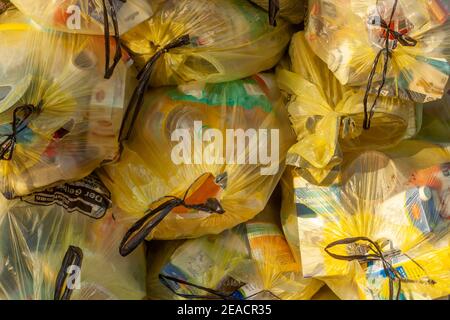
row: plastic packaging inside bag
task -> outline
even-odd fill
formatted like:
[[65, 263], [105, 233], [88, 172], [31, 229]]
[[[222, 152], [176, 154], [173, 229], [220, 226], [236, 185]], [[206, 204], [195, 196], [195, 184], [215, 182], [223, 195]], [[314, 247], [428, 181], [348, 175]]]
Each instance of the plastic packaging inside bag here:
[[16, 11], [6, 18], [2, 15], [0, 21], [0, 53], [2, 57], [0, 64], [0, 190], [8, 198], [28, 194], [33, 191], [58, 182], [81, 179], [103, 163], [113, 161], [119, 152], [118, 138], [124, 110], [134, 86], [133, 72], [124, 59], [120, 62], [115, 73], [110, 80], [103, 79], [104, 46], [102, 37], [96, 37], [41, 31], [21, 22], [20, 15]]
[[157, 245], [163, 247], [153, 254], [149, 254], [149, 265], [148, 290], [151, 299], [178, 299], [182, 298], [211, 299], [261, 300], [286, 299], [310, 299], [322, 284], [314, 279], [304, 279], [301, 274], [300, 265], [296, 262], [284, 237], [279, 226], [278, 210], [269, 206], [266, 210], [251, 221], [217, 235], [204, 237], [183, 242], [179, 241], [172, 241]]
[[270, 26], [265, 12], [244, 0], [167, 0], [154, 14], [151, 19], [128, 32], [123, 38], [124, 42], [133, 54], [141, 73], [141, 80], [148, 80], [154, 86], [183, 84], [192, 81], [220, 82], [234, 80], [250, 76], [273, 67], [281, 57], [289, 41], [291, 34], [289, 24], [280, 19], [277, 27]]
[[[163, 2], [163, 0], [77, 0], [54, 0], [50, 1], [46, 0], [10, 0], [18, 9], [35, 22], [47, 28], [67, 32], [73, 32], [85, 34], [100, 35], [104, 34], [105, 21], [104, 16], [106, 11], [108, 19], [108, 27], [112, 32], [114, 29], [114, 22], [111, 15], [114, 10], [117, 22], [119, 33], [122, 34], [149, 18], [159, 3]], [[110, 9], [114, 6], [113, 10]]]
[[144, 237], [166, 240], [197, 237], [207, 234], [216, 234], [252, 218], [264, 208], [284, 169], [285, 154], [293, 142], [293, 136], [288, 123], [288, 119], [272, 74], [260, 74], [253, 77], [220, 84], [195, 84], [157, 89], [147, 94], [145, 102], [133, 126], [129, 140], [125, 143], [120, 162], [103, 167], [100, 174], [112, 193], [114, 201], [127, 214], [139, 219], [128, 235], [124, 249], [133, 247], [132, 242], [141, 242]]
[[294, 24], [298, 24], [302, 22], [305, 16], [307, 4], [306, 1], [300, 0], [250, 0], [254, 3], [263, 8], [269, 12], [269, 23], [272, 25], [276, 25], [276, 19], [278, 15], [285, 19], [289, 22]]
[[421, 122], [421, 128], [416, 137], [422, 139], [434, 142], [435, 143], [441, 143], [448, 144], [450, 135], [450, 81], [447, 86], [446, 93], [442, 99], [428, 103], [423, 105], [423, 114]]
[[117, 249], [126, 226], [112, 216], [112, 211], [108, 209], [111, 203], [109, 192], [96, 176], [89, 176], [83, 180], [54, 187], [25, 197], [21, 200], [0, 201], [0, 299], [17, 300], [48, 300], [57, 299], [67, 300], [142, 299], [145, 295], [145, 257], [144, 250], [137, 250], [127, 258], [121, 257]]
[[[304, 275], [331, 279], [335, 278], [334, 285], [352, 285], [359, 299], [433, 299], [449, 294], [450, 278], [448, 272], [450, 264], [449, 219], [449, 188], [450, 184], [449, 165], [450, 155], [447, 150], [425, 142], [411, 140], [403, 142], [396, 147], [382, 152], [371, 151], [349, 155], [343, 169], [332, 184], [318, 186], [310, 183], [298, 172], [294, 171], [293, 183], [296, 211], [284, 212], [283, 222], [293, 235], [297, 227], [297, 237], [289, 236], [287, 241], [293, 241], [292, 247], [300, 250]], [[351, 287], [341, 288], [341, 292], [350, 291]]]
[[[31, 22], [47, 29], [73, 33], [95, 35], [104, 35], [104, 53], [105, 57], [104, 70], [104, 75], [105, 79], [110, 79], [124, 55], [120, 35], [141, 23], [150, 17], [153, 12], [160, 4], [164, 0], [154, 0], [150, 1], [138, 0], [56, 0], [51, 1], [45, 0], [15, 0], [10, 2], [15, 4], [18, 9], [30, 18]], [[111, 40], [114, 40], [114, 44], [111, 44]]]
[[[315, 53], [324, 61], [342, 84], [367, 86], [372, 69], [374, 70], [373, 83], [369, 88], [371, 93], [375, 93], [382, 87], [381, 92], [382, 96], [396, 96], [406, 100], [421, 102], [436, 100], [442, 97], [450, 73], [449, 56], [450, 39], [449, 4], [448, 0], [325, 0], [309, 0], [309, 16], [306, 37]], [[389, 53], [384, 86], [382, 83], [387, 51]]]
[[371, 130], [363, 130], [364, 111], [363, 102], [364, 93], [346, 86], [342, 86], [325, 65], [311, 50], [304, 37], [304, 31], [294, 34], [290, 49], [291, 65], [292, 72], [280, 67], [277, 72], [277, 80], [280, 88], [291, 95], [288, 105], [288, 109], [293, 127], [297, 135], [297, 143], [289, 151], [287, 160], [288, 164], [308, 169], [310, 173], [318, 183], [324, 180], [331, 170], [343, 161], [343, 152], [384, 148], [395, 145], [402, 139], [417, 133], [416, 116], [420, 115], [421, 108], [416, 106], [412, 103], [393, 98], [380, 98], [377, 108], [371, 120]]

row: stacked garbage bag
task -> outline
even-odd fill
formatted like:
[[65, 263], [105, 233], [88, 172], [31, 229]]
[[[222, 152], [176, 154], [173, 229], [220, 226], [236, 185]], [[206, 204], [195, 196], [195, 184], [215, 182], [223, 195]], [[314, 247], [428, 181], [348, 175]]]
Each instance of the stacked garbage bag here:
[[195, 239], [180, 241], [164, 241], [156, 244], [154, 250], [149, 251], [149, 265], [148, 288], [150, 297], [156, 299], [214, 299], [265, 300], [294, 299], [310, 299], [319, 289], [323, 285], [320, 281], [313, 279], [306, 279], [302, 277], [300, 264], [296, 261], [281, 230], [279, 219], [279, 211], [274, 203], [269, 203], [265, 210], [255, 218], [234, 228], [217, 235], [206, 236]]
[[282, 218], [293, 249], [301, 257], [304, 274], [323, 279], [327, 284], [345, 297], [349, 295], [363, 299], [379, 299], [400, 298], [413, 299], [430, 298], [434, 299], [449, 294], [448, 273], [449, 264], [448, 207], [449, 203], [448, 174], [450, 153], [439, 146], [425, 142], [411, 140], [385, 151], [367, 151], [360, 154], [351, 154], [340, 173], [332, 183], [319, 185], [311, 184], [299, 170], [295, 169], [286, 174], [284, 185], [286, 196]]
[[109, 192], [97, 177], [93, 175], [72, 183], [68, 183], [43, 190], [20, 199], [10, 201], [2, 200], [0, 218], [1, 238], [0, 298], [14, 300], [18, 299], [29, 300], [61, 300], [76, 299], [80, 300], [142, 299], [145, 295], [145, 250], [136, 251], [126, 259], [122, 258], [117, 249], [122, 234], [126, 228], [126, 224], [114, 219]]
[[[136, 218], [137, 222], [121, 248], [125, 254], [145, 239], [168, 239], [190, 238], [217, 233], [250, 219], [263, 210], [283, 171], [285, 154], [293, 141], [288, 119], [273, 77], [267, 74], [259, 74], [248, 78], [217, 84], [193, 84], [156, 89], [145, 96], [143, 106], [133, 125], [129, 139], [125, 142], [120, 161], [103, 167], [99, 173], [111, 191], [114, 202], [126, 215]], [[241, 138], [238, 132], [252, 132], [256, 135]]]
[[1, 139], [1, 191], [5, 197], [12, 198], [28, 194], [36, 189], [60, 182], [80, 179], [87, 175], [100, 165], [114, 160], [119, 154], [118, 135], [127, 101], [132, 93], [134, 70], [124, 61], [119, 62], [115, 75], [108, 80], [103, 77], [104, 48], [102, 39], [77, 34], [73, 35], [52, 31], [42, 31], [27, 23], [16, 13], [2, 20], [1, 29], [2, 53], [0, 89], [1, 93], [0, 107]]
[[144, 300], [305, 300], [314, 299], [399, 300], [441, 299], [450, 295], [450, 34], [450, 1], [442, 0], [0, 0], [0, 293], [0, 300]]

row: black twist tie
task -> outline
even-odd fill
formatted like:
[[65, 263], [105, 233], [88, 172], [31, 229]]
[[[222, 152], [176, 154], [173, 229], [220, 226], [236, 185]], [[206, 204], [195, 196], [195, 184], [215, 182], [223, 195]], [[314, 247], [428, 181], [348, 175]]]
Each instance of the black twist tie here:
[[67, 268], [71, 266], [75, 266], [81, 269], [83, 258], [83, 254], [82, 250], [78, 247], [73, 246], [69, 246], [68, 250], [66, 252], [58, 274], [56, 279], [54, 296], [54, 300], [69, 300], [74, 290], [67, 286], [67, 279], [68, 277]]
[[[209, 288], [194, 284], [190, 282], [170, 276], [162, 274], [159, 274], [159, 278], [160, 282], [174, 294], [183, 298], [188, 299], [219, 300], [217, 299], [228, 300], [242, 300], [235, 296], [234, 297], [234, 293], [242, 287], [245, 283], [240, 283], [229, 293], [227, 293]], [[191, 287], [197, 289], [205, 291], [207, 294], [203, 295], [185, 294], [178, 292], [170, 285], [169, 281], [175, 282], [175, 283]], [[278, 300], [283, 300], [268, 290], [263, 290], [247, 297], [243, 300], [247, 300], [261, 293], [265, 292], [269, 294], [273, 297]]]
[[119, 142], [127, 141], [131, 133], [131, 129], [136, 119], [143, 104], [144, 95], [152, 74], [155, 63], [157, 62], [159, 58], [172, 49], [190, 44], [190, 39], [189, 35], [183, 35], [156, 52], [147, 62], [146, 64], [139, 73], [137, 79], [139, 81], [138, 85], [135, 89], [132, 96], [124, 116], [119, 135]]
[[42, 107], [42, 101], [36, 106], [29, 104], [20, 106], [16, 108], [13, 113], [13, 120], [11, 124], [12, 128], [12, 134], [2, 136], [7, 138], [0, 143], [0, 160], [4, 160], [9, 161], [12, 159], [14, 151], [17, 141], [17, 135], [26, 129], [31, 119], [33, 114], [39, 113]]
[[[359, 261], [381, 261], [383, 266], [384, 271], [389, 280], [389, 300], [393, 300], [394, 294], [394, 282], [398, 282], [398, 286], [395, 300], [399, 300], [401, 292], [401, 286], [402, 282], [409, 283], [421, 283], [430, 285], [434, 285], [436, 282], [428, 277], [428, 280], [414, 280], [403, 277], [392, 265], [388, 260], [387, 255], [382, 249], [378, 243], [366, 237], [352, 237], [332, 242], [325, 247], [325, 252], [332, 257], [339, 260], [350, 261], [358, 260]], [[346, 255], [339, 255], [330, 251], [331, 248], [341, 245], [357, 244], [358, 241], [368, 242], [367, 248], [368, 252], [364, 254]], [[403, 254], [423, 271], [426, 273], [423, 267], [407, 255]], [[397, 254], [401, 254], [401, 252], [397, 252]]]
[[276, 20], [280, 9], [279, 0], [269, 0], [269, 10], [268, 8], [269, 16], [269, 21], [270, 25], [275, 27], [277, 26], [277, 22]]
[[[102, 0], [103, 10], [104, 35], [105, 47], [105, 70], [104, 79], [110, 79], [113, 74], [116, 67], [120, 61], [122, 57], [122, 46], [120, 36], [119, 26], [117, 16], [117, 11], [115, 7], [114, 0], [108, 0], [109, 10], [105, 0]], [[110, 30], [109, 26], [110, 16], [112, 21], [114, 30], [115, 49], [116, 49], [112, 65], [110, 65]], [[118, 0], [125, 4], [127, 0]]]
[[[198, 285], [194, 284], [190, 282], [163, 274], [159, 274], [159, 278], [160, 282], [172, 292], [176, 295], [186, 299], [193, 299], [216, 300], [220, 299], [225, 300], [240, 300], [233, 296], [234, 291], [227, 293], [216, 290]], [[175, 291], [169, 283], [169, 281], [175, 282], [175, 283], [188, 286], [197, 289], [204, 291], [206, 293], [205, 295], [185, 294]], [[235, 289], [238, 290], [244, 284], [239, 284], [241, 285]]]
[[[376, 105], [386, 81], [387, 72], [389, 61], [391, 54], [389, 47], [390, 36], [392, 35], [394, 39], [404, 46], [416, 46], [417, 40], [393, 30], [390, 27], [392, 23], [395, 12], [397, 8], [398, 0], [395, 0], [390, 17], [389, 23], [386, 23], [380, 15], [379, 16], [380, 21], [370, 21], [374, 25], [378, 25], [386, 30], [386, 34], [385, 47], [378, 52], [374, 60], [371, 71], [369, 75], [365, 93], [363, 102], [364, 108], [364, 115], [363, 128], [366, 130], [370, 129], [371, 123], [371, 119], [373, 118]], [[369, 110], [368, 107], [368, 97], [373, 84], [373, 80], [382, 54], [383, 54], [384, 60], [381, 83], [378, 89], [374, 100]]]
[[146, 215], [137, 221], [126, 233], [119, 247], [119, 251], [122, 256], [127, 256], [137, 248], [153, 230], [174, 208], [182, 206], [188, 209], [198, 210], [212, 214], [222, 214], [226, 212], [216, 198], [208, 198], [205, 203], [195, 204], [188, 204], [185, 202], [190, 190], [195, 183], [205, 176], [205, 174], [203, 174], [192, 183], [186, 191], [182, 199], [174, 196], [166, 196], [154, 202], [156, 203], [166, 199], [162, 204], [151, 210], [147, 211]]

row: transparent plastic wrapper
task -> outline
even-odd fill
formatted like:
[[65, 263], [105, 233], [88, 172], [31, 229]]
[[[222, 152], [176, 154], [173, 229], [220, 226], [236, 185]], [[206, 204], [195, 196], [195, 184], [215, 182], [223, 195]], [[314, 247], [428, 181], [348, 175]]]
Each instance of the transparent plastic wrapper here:
[[144, 250], [137, 250], [127, 258], [121, 257], [117, 249], [121, 236], [126, 226], [112, 216], [112, 211], [108, 209], [111, 203], [109, 192], [96, 176], [92, 175], [82, 180], [58, 186], [27, 196], [20, 200], [0, 201], [0, 300], [84, 300], [141, 299], [145, 297], [145, 282], [146, 266]]
[[305, 39], [304, 31], [294, 34], [290, 49], [291, 65], [292, 72], [280, 67], [277, 71], [277, 80], [279, 87], [290, 95], [288, 109], [292, 125], [297, 135], [297, 142], [289, 151], [287, 158], [288, 164], [307, 169], [318, 184], [338, 165], [343, 162], [343, 152], [386, 148], [394, 145], [404, 138], [414, 135], [417, 130], [416, 115], [420, 115], [421, 108], [413, 103], [393, 98], [380, 98], [378, 107], [372, 117], [370, 130], [364, 130], [363, 125], [364, 119], [363, 92], [340, 84], [327, 67], [312, 51]]
[[450, 82], [447, 86], [446, 93], [441, 100], [439, 100], [424, 104], [423, 109], [423, 114], [421, 122], [421, 128], [416, 137], [416, 138], [431, 141], [435, 143], [446, 144], [450, 144]]
[[286, 152], [293, 142], [293, 136], [282, 100], [272, 75], [260, 74], [249, 78], [218, 84], [194, 84], [156, 89], [147, 94], [143, 107], [131, 128], [129, 139], [125, 142], [120, 161], [99, 171], [103, 180], [111, 190], [115, 204], [129, 216], [139, 219], [124, 239], [122, 250], [125, 254], [145, 238], [167, 240], [198, 237], [207, 234], [216, 234], [252, 218], [264, 208], [283, 171]]
[[[384, 96], [394, 96], [418, 102], [428, 102], [441, 98], [450, 73], [449, 56], [450, 41], [449, 0], [310, 0], [308, 23], [306, 37], [315, 53], [324, 61], [342, 84], [362, 86], [372, 93], [379, 93]], [[371, 104], [375, 99], [369, 99]]]
[[25, 195], [34, 191], [59, 182], [81, 179], [102, 164], [116, 159], [119, 151], [119, 133], [125, 108], [134, 88], [134, 72], [125, 59], [118, 64], [115, 74], [108, 81], [103, 78], [104, 47], [101, 38], [48, 31], [40, 31], [21, 21], [21, 17], [16, 10], [6, 17], [0, 15], [0, 53], [2, 57], [0, 64], [0, 191], [8, 198]]
[[408, 140], [391, 149], [382, 152], [372, 151], [349, 155], [346, 164], [334, 182], [324, 185], [315, 185], [307, 181], [300, 172], [294, 172], [293, 185], [297, 211], [290, 212], [291, 217], [283, 217], [284, 224], [290, 224], [289, 229], [294, 230], [293, 222], [297, 226], [299, 242], [294, 241], [293, 249], [298, 246], [302, 259], [302, 266], [305, 277], [317, 277], [323, 280], [343, 299], [353, 295], [361, 299], [434, 299], [450, 294], [450, 276], [448, 272], [450, 264], [449, 209], [450, 176], [449, 171], [450, 154], [448, 150], [427, 142]]
[[284, 19], [291, 23], [296, 24], [303, 22], [307, 8], [307, 1], [301, 0], [249, 0], [252, 2], [263, 8], [269, 12], [269, 22], [272, 26], [277, 24], [277, 17], [279, 16]]
[[275, 28], [269, 25], [265, 11], [251, 4], [246, 0], [166, 0], [149, 20], [128, 32], [123, 38], [125, 44], [131, 51], [141, 72], [141, 82], [146, 83], [150, 82], [152, 86], [171, 85], [183, 84], [191, 81], [222, 82], [244, 78], [271, 68], [279, 61], [290, 39], [291, 32], [288, 24], [281, 19]]
[[295, 260], [279, 226], [279, 212], [272, 207], [267, 207], [265, 211], [252, 220], [220, 234], [184, 241], [172, 241], [163, 243], [156, 253], [149, 255], [148, 291], [150, 299], [184, 299], [271, 300], [289, 300], [310, 299], [319, 289], [323, 285], [320, 281], [313, 279], [304, 279], [301, 274], [301, 267]]
[[[45, 28], [65, 32], [93, 35], [104, 35], [105, 72], [104, 76], [108, 79], [112, 76], [115, 68], [122, 57], [122, 46], [120, 36], [134, 27], [148, 19], [163, 0], [51, 0], [12, 0], [11, 2], [22, 12], [35, 23]], [[115, 53], [111, 53], [111, 48], [115, 49]], [[114, 40], [113, 44], [110, 42]]]

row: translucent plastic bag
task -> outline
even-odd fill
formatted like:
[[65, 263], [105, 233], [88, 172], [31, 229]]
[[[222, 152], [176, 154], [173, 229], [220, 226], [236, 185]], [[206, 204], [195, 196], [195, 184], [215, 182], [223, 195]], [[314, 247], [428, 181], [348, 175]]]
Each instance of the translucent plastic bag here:
[[104, 57], [103, 44], [101, 38], [53, 32], [42, 32], [20, 22], [20, 15], [11, 15], [11, 20], [0, 18], [0, 53], [3, 57], [0, 64], [0, 191], [8, 198], [29, 194], [33, 191], [58, 182], [80, 179], [90, 173], [102, 163], [115, 160], [119, 150], [119, 131], [123, 116], [124, 109], [130, 98], [134, 84], [133, 77], [134, 73], [124, 60], [120, 62], [112, 79], [104, 80], [102, 72]]
[[293, 142], [293, 136], [288, 123], [288, 119], [273, 77], [269, 74], [261, 74], [253, 77], [220, 84], [195, 84], [157, 89], [149, 93], [132, 129], [129, 139], [125, 144], [120, 161], [104, 167], [100, 174], [112, 193], [115, 203], [129, 215], [140, 219], [127, 236], [122, 249], [126, 252], [146, 237], [166, 240], [197, 237], [207, 234], [216, 234], [252, 218], [264, 208], [283, 171], [286, 152]]
[[[450, 71], [449, 59], [450, 35], [450, 24], [448, 19], [450, 6], [447, 0], [309, 0], [309, 20], [306, 37], [314, 51], [325, 62], [342, 84], [368, 86], [370, 93], [376, 93], [382, 86], [381, 95], [396, 96], [406, 100], [425, 102], [439, 99], [443, 95]], [[370, 78], [372, 68], [374, 72], [372, 85]], [[386, 64], [386, 52], [389, 52], [388, 64]], [[387, 70], [383, 78], [385, 65]], [[384, 77], [386, 81], [383, 86], [382, 81]]]
[[269, 11], [269, 23], [272, 25], [276, 25], [276, 19], [278, 14], [283, 18], [290, 22], [294, 24], [298, 24], [302, 22], [305, 16], [307, 4], [306, 1], [300, 0], [250, 0], [259, 6]]
[[[291, 32], [288, 23], [280, 20], [276, 29], [269, 25], [265, 12], [252, 5], [245, 0], [167, 0], [154, 14], [151, 19], [128, 32], [123, 38], [126, 45], [132, 52], [139, 68], [143, 70], [141, 74], [141, 81], [145, 82], [149, 81], [154, 86], [183, 84], [192, 81], [221, 82], [239, 79], [250, 76], [273, 67], [281, 57], [290, 39]], [[180, 38], [185, 39], [179, 44]]]
[[[105, 65], [104, 78], [109, 79], [123, 56], [120, 36], [127, 31], [148, 19], [163, 0], [80, 0], [54, 0], [50, 1], [46, 0], [12, 0], [11, 2], [22, 12], [34, 22], [46, 28], [59, 31], [74, 33], [94, 35], [104, 35], [104, 45]], [[111, 53], [111, 48], [115, 49], [115, 53]], [[113, 39], [114, 35], [114, 44], [110, 43]]]
[[46, 0], [10, 0], [20, 11], [37, 23], [48, 28], [61, 31], [95, 35], [103, 35], [105, 31], [105, 11], [108, 18], [108, 28], [113, 31], [115, 27], [111, 15], [115, 15], [114, 19], [117, 21], [119, 34], [123, 34], [149, 18], [156, 7], [156, 4], [163, 2], [163, 0], [81, 0], [54, 0], [50, 1]]
[[310, 299], [319, 289], [323, 285], [319, 281], [312, 279], [304, 279], [301, 274], [300, 265], [296, 263], [288, 245], [279, 227], [278, 211], [271, 211], [275, 208], [268, 207], [265, 211], [249, 222], [240, 225], [215, 236], [208, 236], [183, 242], [175, 241], [164, 243], [157, 253], [149, 256], [149, 297], [153, 299], [178, 299], [182, 298], [209, 299], [265, 300], [280, 299]]
[[281, 89], [292, 95], [288, 107], [292, 124], [297, 136], [297, 143], [290, 150], [288, 154], [288, 164], [308, 169], [318, 183], [325, 179], [331, 170], [342, 162], [343, 152], [385, 148], [394, 145], [403, 139], [416, 133], [416, 114], [420, 114], [421, 109], [412, 103], [393, 98], [380, 98], [378, 107], [372, 117], [370, 130], [364, 130], [363, 125], [364, 120], [363, 93], [350, 87], [342, 86], [324, 64], [311, 50], [305, 40], [304, 32], [295, 33], [291, 43], [290, 54], [292, 64], [291, 71], [280, 68], [277, 73], [277, 81]]
[[65, 184], [36, 193], [19, 200], [8, 201], [2, 200], [0, 206], [0, 300], [46, 300], [57, 299], [68, 300], [142, 299], [145, 295], [145, 259], [144, 250], [138, 250], [126, 258], [121, 257], [117, 249], [125, 225], [113, 218], [111, 210], [107, 210], [111, 204], [109, 192], [96, 176], [91, 176], [77, 182]]
[[[323, 278], [328, 285], [343, 286], [340, 292], [352, 290], [361, 299], [410, 299], [437, 298], [450, 292], [450, 278], [448, 273], [450, 262], [449, 221], [449, 167], [450, 153], [438, 146], [418, 141], [404, 141], [395, 148], [380, 152], [371, 151], [360, 154], [349, 155], [340, 176], [331, 184], [319, 186], [311, 184], [297, 172], [293, 178], [297, 218], [283, 218], [284, 223], [297, 223], [299, 244], [304, 275]], [[324, 279], [334, 280], [329, 282]]]

